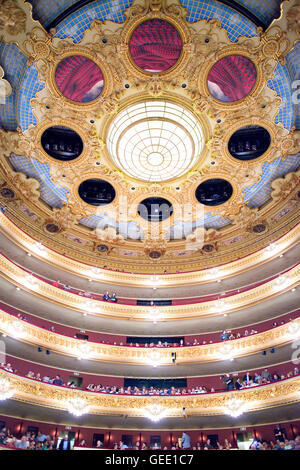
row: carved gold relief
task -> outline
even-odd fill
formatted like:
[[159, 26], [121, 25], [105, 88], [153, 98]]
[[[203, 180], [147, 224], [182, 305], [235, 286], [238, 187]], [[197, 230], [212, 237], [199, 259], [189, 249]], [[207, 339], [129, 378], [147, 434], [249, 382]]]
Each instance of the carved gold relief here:
[[[187, 255], [179, 268], [185, 270], [215, 262], [228, 262], [249, 254], [241, 241], [234, 251], [225, 243], [240, 236], [240, 228], [244, 226], [250, 235], [252, 225], [262, 221], [272, 227], [275, 211], [282, 209], [295, 192], [295, 186], [286, 183], [295, 179], [289, 176], [280, 190], [273, 191], [271, 201], [258, 211], [248, 209], [243, 202], [242, 190], [260, 179], [263, 163], [299, 152], [299, 131], [290, 133], [280, 124], [273, 124], [282, 100], [266, 84], [272, 78], [278, 61], [284, 62], [286, 54], [293, 48], [299, 31], [297, 16], [299, 0], [284, 1], [281, 6], [281, 15], [263, 32], [252, 38], [240, 37], [236, 43], [229, 40], [227, 32], [216, 19], [188, 23], [186, 10], [178, 0], [135, 0], [125, 13], [126, 19], [124, 23], [93, 21], [78, 44], [74, 44], [72, 38], [62, 39], [55, 37], [55, 31], [47, 32], [32, 17], [32, 6], [22, 0], [1, 0], [0, 5], [3, 39], [7, 42], [16, 42], [31, 64], [36, 66], [40, 78], [47, 84], [30, 102], [38, 125], [29, 127], [23, 134], [0, 130], [3, 156], [9, 157], [13, 153], [49, 163], [52, 180], [71, 191], [66, 208], [51, 211], [40, 199], [35, 191], [32, 199], [27, 180], [18, 180], [20, 195], [24, 184], [24, 197], [29, 199], [30, 209], [43, 217], [43, 224], [34, 225], [33, 220], [27, 225], [23, 214], [18, 221], [16, 202], [9, 203], [17, 223], [30, 233], [36, 234], [49, 221], [60, 226], [56, 247], [70, 256], [77, 256], [77, 251], [65, 236], [70, 235], [75, 239], [83, 239], [92, 246], [95, 232], [77, 225], [82, 218], [96, 213], [79, 199], [77, 189], [81, 177], [99, 176], [111, 182], [117, 191], [117, 196], [110, 208], [104, 208], [119, 220], [120, 216], [116, 208], [122, 196], [127, 195], [129, 202], [141, 200], [142, 196], [153, 192], [166, 196], [174, 205], [188, 203], [195, 207], [194, 190], [201, 181], [222, 174], [234, 186], [234, 195], [226, 204], [209, 210], [230, 220], [231, 225], [215, 232], [212, 242], [214, 251], [218, 250], [218, 258], [205, 259], [205, 252], [200, 249], [193, 256]], [[106, 146], [107, 126], [126, 103], [155, 98], [172, 100], [192, 109], [202, 125], [206, 143], [204, 152], [195, 167], [180, 179], [155, 186], [135, 180], [135, 193], [131, 192], [132, 180], [114, 167], [110, 161]], [[166, 72], [155, 74], [143, 71], [133, 63], [128, 46], [132, 32], [141, 22], [153, 18], [164, 19], [174, 25], [181, 37], [182, 53], [176, 64]], [[207, 73], [217, 60], [230, 54], [241, 54], [253, 61], [257, 71], [256, 85], [248, 96], [236, 103], [222, 103], [211, 97], [207, 87]], [[83, 55], [91, 59], [100, 67], [104, 77], [104, 87], [100, 96], [91, 103], [75, 103], [62, 96], [55, 83], [55, 71], [59, 62], [70, 55]], [[170, 241], [166, 238], [167, 228], [163, 223], [151, 231], [135, 212], [132, 218], [145, 232], [144, 242], [126, 240], [129, 250], [137, 250], [139, 261], [148, 269], [149, 246], [163, 254], [161, 270], [170, 270], [175, 262], [174, 251], [185, 249], [186, 240]], [[236, 162], [227, 151], [227, 144], [232, 132], [240, 127], [251, 124], [264, 126], [271, 134], [271, 145], [265, 154], [253, 162]], [[40, 144], [41, 132], [51, 125], [68, 125], [82, 137], [84, 148], [82, 155], [70, 163], [56, 161], [47, 155]], [[113, 248], [125, 243], [119, 233], [99, 233], [100, 239], [110, 241], [110, 268], [123, 269], [127, 267], [129, 272], [135, 272], [135, 264], [115, 253]], [[271, 229], [266, 239], [259, 244], [257, 235], [253, 235], [250, 252], [261, 248], [271, 241], [272, 233]], [[7, 188], [14, 184], [14, 173], [3, 166]], [[91, 262], [92, 248], [89, 253], [80, 253], [80, 257]], [[192, 242], [198, 237], [195, 233], [188, 235], [188, 242]], [[283, 231], [283, 225], [274, 228], [274, 234]]]
[[[115, 317], [116, 318], [128, 318], [138, 320], [146, 320], [151, 314], [151, 307], [146, 307], [142, 310], [137, 311], [135, 307], [117, 303], [119, 304], [104, 303], [100, 301], [93, 301], [92, 305], [88, 304], [86, 299], [78, 295], [58, 288], [37, 278], [33, 278], [35, 282], [33, 288], [24, 281], [24, 270], [17, 266], [4, 256], [0, 254], [0, 265], [2, 273], [12, 282], [22, 286], [26, 290], [30, 290], [33, 294], [62, 305], [84, 312], [89, 311], [91, 315]], [[224, 307], [224, 311], [229, 312], [247, 307], [277, 296], [299, 284], [300, 274], [300, 268], [297, 266], [285, 273], [285, 282], [278, 284], [278, 278], [266, 282], [258, 286], [241, 293], [232, 295], [227, 298]], [[206, 301], [192, 304], [175, 305], [161, 308], [164, 314], [164, 320], [179, 320], [185, 318], [194, 318], [221, 315], [225, 312], [219, 308], [215, 301]], [[205, 278], [206, 282], [211, 279], [212, 273], [207, 273]], [[154, 246], [152, 251], [163, 249], [162, 245]], [[189, 278], [195, 282], [196, 275], [192, 274]], [[180, 284], [180, 275], [175, 275], [178, 284]], [[126, 279], [126, 274], [124, 273], [124, 284], [127, 284]], [[91, 274], [91, 268], [89, 270]]]
[[148, 365], [153, 363], [152, 353], [159, 353], [159, 364], [172, 367], [171, 353], [176, 352], [176, 364], [182, 364], [195, 363], [199, 364], [226, 358], [236, 358], [257, 353], [267, 348], [278, 347], [293, 342], [300, 330], [300, 319], [257, 334], [223, 343], [216, 343], [186, 347], [154, 348], [130, 347], [91, 342], [86, 343], [88, 350], [82, 350], [83, 341], [52, 332], [16, 318], [0, 309], [1, 332], [7, 335], [13, 335], [17, 331], [21, 332], [20, 341], [31, 343], [71, 357], [86, 357], [91, 360], [110, 362], [121, 362], [125, 364], [141, 364]]
[[89, 409], [88, 414], [106, 414], [125, 413], [129, 416], [145, 417], [144, 410], [154, 404], [159, 406], [166, 410], [166, 416], [182, 416], [182, 411], [184, 407], [189, 415], [221, 415], [225, 413], [229, 399], [238, 399], [245, 404], [247, 411], [251, 411], [291, 403], [297, 403], [299, 399], [299, 390], [300, 384], [299, 377], [295, 377], [282, 382], [238, 391], [203, 395], [165, 397], [161, 396], [132, 396], [112, 395], [75, 390], [51, 385], [14, 375], [0, 369], [0, 377], [8, 380], [11, 387], [14, 392], [13, 399], [27, 402], [51, 408], [62, 409], [68, 409], [68, 403], [73, 399], [80, 398]]

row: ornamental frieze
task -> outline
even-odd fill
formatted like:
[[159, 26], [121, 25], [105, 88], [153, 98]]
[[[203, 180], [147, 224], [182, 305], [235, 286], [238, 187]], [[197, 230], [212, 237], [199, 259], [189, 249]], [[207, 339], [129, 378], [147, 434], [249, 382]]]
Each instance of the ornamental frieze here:
[[[85, 278], [112, 283], [136, 286], [144, 286], [150, 283], [149, 273], [153, 274], [153, 266], [147, 262], [148, 269], [143, 267], [144, 274], [137, 272], [137, 268], [118, 254], [119, 260], [115, 265], [106, 255], [104, 261], [100, 253], [95, 250], [95, 239], [91, 240], [83, 239], [81, 234], [68, 235], [68, 239], [61, 240], [57, 233], [59, 227], [52, 222], [51, 229], [55, 230], [50, 238], [51, 233], [47, 230], [47, 236], [44, 231], [46, 226], [41, 223], [42, 212], [38, 213], [38, 224], [43, 227], [37, 233], [35, 222], [24, 213], [14, 199], [8, 199], [7, 195], [13, 195], [3, 179], [2, 186], [5, 191], [5, 199], [0, 190], [0, 200], [6, 208], [5, 214], [0, 211], [1, 230], [22, 246], [27, 251], [49, 263]], [[244, 236], [231, 235], [223, 245], [231, 253], [236, 243], [239, 259], [233, 261], [231, 256], [222, 254], [222, 240], [219, 230], [208, 230], [205, 234], [205, 244], [218, 244], [218, 264], [220, 263], [217, 274], [211, 270], [214, 265], [214, 253], [207, 254], [201, 251], [202, 262], [196, 259], [194, 271], [190, 271], [193, 264], [189, 264], [189, 260], [184, 261], [180, 255], [180, 272], [174, 273], [173, 261], [175, 256], [172, 251], [170, 260], [166, 267], [170, 274], [163, 275], [164, 264], [160, 270], [158, 265], [159, 282], [162, 286], [193, 285], [209, 282], [216, 277], [227, 278], [242, 271], [246, 271], [267, 261], [275, 255], [287, 250], [299, 240], [300, 228], [297, 217], [300, 201], [295, 190], [292, 198], [287, 205], [277, 207], [268, 229], [262, 228], [267, 234], [267, 240], [261, 238], [260, 233], [247, 233], [248, 242], [251, 235], [256, 239], [253, 248], [254, 253], [250, 255], [248, 251], [240, 247]], [[46, 256], [35, 250], [34, 243], [38, 236], [43, 244]], [[274, 250], [266, 251], [266, 247], [271, 245], [274, 240], [271, 233], [275, 221], [277, 226]], [[286, 219], [286, 215], [294, 214], [296, 219], [293, 224]], [[119, 271], [113, 272], [103, 268], [103, 264], [108, 267], [115, 266]], [[26, 232], [28, 225], [33, 237], [29, 236]], [[263, 221], [264, 212], [260, 212]], [[196, 252], [192, 250], [194, 260]], [[96, 270], [91, 270], [91, 266], [95, 266]], [[68, 241], [71, 247], [65, 246]], [[51, 216], [50, 210], [47, 217]]]
[[1, 333], [11, 336], [18, 335], [19, 340], [51, 349], [53, 351], [73, 357], [81, 357], [91, 360], [110, 362], [120, 362], [127, 364], [149, 365], [153, 364], [168, 365], [172, 366], [171, 353], [175, 351], [177, 364], [197, 363], [227, 359], [253, 354], [268, 348], [277, 347], [290, 343], [300, 335], [300, 318], [291, 322], [266, 331], [231, 341], [193, 346], [182, 347], [152, 348], [121, 346], [90, 342], [85, 342], [49, 331], [29, 323], [17, 319], [3, 310], [0, 309]]
[[299, 402], [300, 378], [296, 377], [272, 384], [233, 392], [207, 394], [195, 396], [171, 396], [167, 397], [159, 396], [140, 396], [108, 395], [65, 388], [39, 382], [17, 376], [0, 369], [0, 378], [6, 380], [13, 391], [13, 399], [51, 408], [62, 409], [68, 409], [68, 405], [72, 400], [75, 404], [78, 399], [86, 405], [89, 414], [104, 414], [125, 413], [129, 416], [144, 416], [147, 409], [154, 406], [158, 406], [165, 411], [165, 416], [182, 416], [182, 408], [185, 408], [188, 415], [221, 415], [226, 413], [230, 402], [236, 402], [242, 404], [247, 411], [251, 411], [291, 403]]

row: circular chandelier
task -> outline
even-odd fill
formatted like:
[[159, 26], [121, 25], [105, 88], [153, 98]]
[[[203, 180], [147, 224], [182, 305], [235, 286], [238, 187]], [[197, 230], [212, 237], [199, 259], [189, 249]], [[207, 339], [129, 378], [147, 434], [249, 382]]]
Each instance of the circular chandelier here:
[[80, 397], [76, 396], [72, 398], [67, 402], [67, 406], [69, 413], [70, 413], [78, 417], [88, 413], [90, 408], [86, 401]]
[[154, 422], [158, 422], [166, 416], [170, 410], [168, 410], [160, 405], [155, 403], [144, 408], [144, 416]]
[[245, 412], [247, 411], [247, 406], [245, 402], [239, 399], [234, 397], [234, 398], [227, 400], [226, 404], [224, 408], [224, 412], [228, 415], [235, 418], [241, 415]]
[[14, 395], [14, 390], [9, 380], [4, 377], [1, 377], [0, 380], [0, 401], [2, 401], [6, 400], [10, 398]]
[[107, 148], [115, 165], [132, 178], [149, 182], [160, 182], [180, 177], [196, 164], [205, 144], [201, 127], [195, 116], [184, 107], [162, 100], [139, 103], [129, 106], [118, 114], [110, 126], [107, 138]]

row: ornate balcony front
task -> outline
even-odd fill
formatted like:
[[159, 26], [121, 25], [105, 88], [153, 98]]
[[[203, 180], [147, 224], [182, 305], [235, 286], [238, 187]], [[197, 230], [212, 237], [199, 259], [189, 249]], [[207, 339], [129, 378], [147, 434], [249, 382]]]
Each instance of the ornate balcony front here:
[[111, 345], [80, 340], [55, 333], [18, 319], [0, 309], [0, 331], [8, 336], [17, 338], [27, 343], [40, 346], [65, 355], [99, 361], [129, 364], [148, 365], [172, 365], [172, 353], [176, 353], [176, 364], [203, 363], [236, 358], [256, 353], [268, 348], [277, 347], [291, 343], [300, 337], [300, 318], [285, 324], [264, 332], [224, 342], [193, 346], [177, 347], [143, 347]]
[[182, 417], [184, 408], [186, 415], [195, 416], [229, 415], [235, 418], [243, 413], [288, 404], [300, 402], [300, 377], [298, 376], [275, 383], [237, 391], [208, 394], [176, 396], [138, 396], [105, 394], [71, 389], [44, 383], [25, 378], [0, 370], [0, 393], [2, 399], [11, 398], [18, 401], [24, 401], [31, 404], [68, 411], [74, 415], [92, 414], [107, 415], [124, 414], [131, 417], [141, 417], [148, 418], [154, 422], [165, 417]]

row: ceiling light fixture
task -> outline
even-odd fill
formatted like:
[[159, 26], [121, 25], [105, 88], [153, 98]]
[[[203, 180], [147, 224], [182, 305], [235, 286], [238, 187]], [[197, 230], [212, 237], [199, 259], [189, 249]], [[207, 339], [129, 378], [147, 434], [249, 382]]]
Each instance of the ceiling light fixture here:
[[108, 151], [117, 167], [129, 176], [141, 180], [152, 182], [161, 182], [181, 176], [196, 164], [204, 147], [204, 140], [202, 130], [198, 119], [189, 111], [180, 105], [162, 100], [148, 100], [150, 101], [135, 104], [128, 107], [119, 113], [110, 125], [106, 142]]
[[168, 410], [160, 405], [153, 403], [155, 404], [149, 405], [143, 410], [143, 412], [144, 416], [154, 422], [157, 422], [164, 418], [167, 414]]
[[90, 408], [87, 402], [79, 396], [74, 396], [74, 397], [67, 401], [67, 406], [69, 413], [70, 413], [78, 417], [88, 413]]
[[38, 253], [39, 254], [45, 255], [46, 253], [46, 249], [43, 244], [39, 242], [34, 242], [36, 243], [33, 243], [32, 247], [33, 251]]
[[24, 279], [22, 276], [22, 283], [27, 287], [30, 289], [36, 289], [38, 287], [38, 283], [36, 278], [31, 274], [27, 274]]
[[100, 276], [102, 272], [101, 272], [100, 268], [96, 267], [91, 267], [89, 275], [91, 272], [93, 275]]
[[24, 326], [20, 320], [16, 320], [11, 323], [8, 324], [8, 332], [10, 336], [16, 338], [16, 339], [20, 338], [24, 338], [26, 334]]
[[233, 355], [234, 350], [233, 346], [228, 342], [225, 342], [220, 346], [219, 351], [219, 357], [222, 359], [229, 359], [229, 360], [233, 359], [234, 353]]
[[14, 390], [11, 384], [10, 380], [4, 377], [0, 377], [0, 401], [2, 401], [6, 400], [10, 398], [14, 395]]
[[149, 351], [149, 356], [148, 360], [150, 364], [151, 365], [156, 368], [157, 367], [161, 364], [161, 356], [160, 352], [156, 349], [152, 349], [154, 350]]
[[85, 358], [89, 358], [91, 354], [91, 346], [85, 341], [86, 342], [81, 342], [78, 346], [77, 350], [78, 352], [78, 358], [80, 359]]
[[216, 308], [220, 311], [222, 311], [226, 309], [227, 307], [225, 301], [222, 299], [218, 299], [216, 303]]
[[93, 311], [97, 310], [97, 303], [93, 301], [89, 300], [84, 303], [84, 308], [85, 308], [89, 311]]
[[164, 317], [164, 315], [162, 311], [156, 307], [151, 307], [149, 313], [148, 311], [147, 318], [152, 321], [155, 325], [158, 321], [162, 321], [162, 320]]
[[278, 288], [282, 289], [286, 286], [288, 281], [288, 277], [284, 275], [279, 275], [275, 281], [275, 285], [277, 289]]
[[241, 400], [234, 397], [233, 398], [228, 400], [225, 405], [224, 410], [225, 414], [229, 415], [235, 418], [241, 415], [247, 410], [247, 406], [246, 403]]
[[290, 322], [287, 329], [288, 333], [288, 336], [293, 339], [296, 339], [300, 337], [300, 323], [294, 320]]

